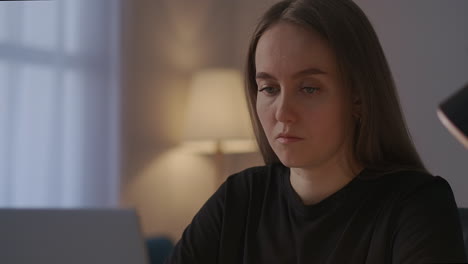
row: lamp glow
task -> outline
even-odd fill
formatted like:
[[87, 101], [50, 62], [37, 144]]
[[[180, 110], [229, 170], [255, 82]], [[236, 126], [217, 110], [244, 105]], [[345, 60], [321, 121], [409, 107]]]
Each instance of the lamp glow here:
[[257, 150], [254, 140], [243, 89], [243, 83], [241, 75], [239, 71], [231, 69], [218, 68], [216, 69], [207, 69], [199, 72], [194, 75], [190, 88], [185, 127], [183, 138], [185, 145], [198, 152], [207, 153], [221, 152], [226, 153], [232, 153], [251, 152]]

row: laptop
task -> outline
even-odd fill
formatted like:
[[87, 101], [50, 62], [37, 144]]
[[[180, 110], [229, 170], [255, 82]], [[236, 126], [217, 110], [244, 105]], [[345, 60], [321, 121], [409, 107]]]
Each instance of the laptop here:
[[135, 211], [130, 209], [0, 209], [0, 263], [5, 264], [137, 264], [148, 264], [149, 262], [143, 237], [139, 227], [139, 221]]

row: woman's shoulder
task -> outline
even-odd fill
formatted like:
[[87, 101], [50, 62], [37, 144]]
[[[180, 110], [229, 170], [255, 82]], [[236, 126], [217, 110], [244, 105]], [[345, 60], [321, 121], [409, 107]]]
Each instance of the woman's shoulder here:
[[[393, 212], [395, 228], [394, 233], [394, 260], [398, 263], [405, 259], [412, 263], [420, 262], [429, 263], [442, 263], [441, 261], [451, 259], [443, 263], [454, 262], [460, 262], [463, 258], [463, 243], [458, 215], [457, 205], [450, 185], [443, 177], [419, 171], [401, 171], [383, 176], [383, 182], [393, 187], [391, 191], [393, 199], [391, 205], [385, 208], [389, 213]], [[444, 245], [441, 241], [446, 241]]]
[[375, 188], [377, 193], [386, 194], [402, 202], [416, 201], [425, 203], [429, 201], [437, 201], [446, 200], [453, 201], [453, 193], [449, 183], [443, 177], [431, 174], [427, 172], [411, 170], [402, 170], [384, 174], [368, 181], [375, 181]]

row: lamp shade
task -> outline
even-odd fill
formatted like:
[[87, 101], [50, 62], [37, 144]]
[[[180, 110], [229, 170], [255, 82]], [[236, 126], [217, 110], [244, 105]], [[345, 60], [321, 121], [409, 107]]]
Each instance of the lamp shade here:
[[239, 71], [231, 69], [220, 68], [203, 70], [193, 75], [188, 97], [187, 111], [183, 136], [184, 141], [203, 141], [224, 142], [244, 140], [252, 140], [253, 136], [243, 89], [243, 84], [242, 77]]
[[437, 113], [439, 118], [443, 124], [452, 134], [456, 138], [468, 149], [468, 83], [462, 89], [457, 92], [440, 104]]

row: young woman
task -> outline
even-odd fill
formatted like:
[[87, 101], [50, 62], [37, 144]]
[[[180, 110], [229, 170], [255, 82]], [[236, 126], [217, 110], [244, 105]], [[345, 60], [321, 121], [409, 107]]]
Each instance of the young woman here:
[[424, 167], [411, 141], [403, 119], [391, 74], [375, 32], [363, 12], [350, 0], [286, 0], [273, 5], [262, 18], [252, 38], [248, 55], [246, 90], [252, 119], [257, 138], [266, 166], [251, 168], [231, 176], [204, 205], [187, 228], [167, 263], [338, 263], [441, 263], [466, 261], [457, 208], [450, 185], [443, 178], [430, 175]]

